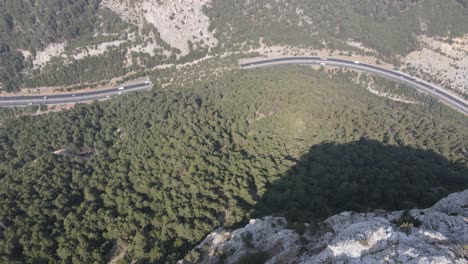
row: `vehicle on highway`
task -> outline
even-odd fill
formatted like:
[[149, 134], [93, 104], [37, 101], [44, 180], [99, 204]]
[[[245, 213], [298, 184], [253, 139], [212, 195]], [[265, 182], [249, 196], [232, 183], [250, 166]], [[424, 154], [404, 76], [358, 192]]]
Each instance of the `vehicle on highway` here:
[[122, 95], [122, 92], [117, 93], [120, 95]]
[[34, 105], [42, 104], [51, 105], [57, 105], [70, 103], [74, 103], [85, 102], [103, 99], [111, 98], [115, 95], [119, 94], [123, 94], [122, 91], [126, 95], [132, 92], [147, 90], [151, 90], [151, 85], [142, 81], [141, 82], [132, 84], [127, 86], [119, 86], [107, 89], [101, 89], [79, 93], [73, 94], [53, 94], [47, 95], [25, 96], [12, 96], [4, 97], [0, 96], [0, 107], [4, 107], [27, 106], [30, 102]]
[[271, 66], [283, 64], [315, 64], [319, 62], [323, 67], [326, 64], [332, 66], [346, 67], [381, 75], [382, 76], [387, 77], [391, 79], [398, 80], [415, 88], [421, 91], [426, 92], [438, 98], [443, 102], [464, 113], [464, 114], [468, 114], [468, 103], [464, 100], [432, 85], [425, 82], [420, 79], [409, 76], [403, 76], [401, 72], [387, 69], [357, 61], [353, 61], [335, 58], [321, 58], [305, 56], [292, 56], [288, 57], [264, 58], [244, 64], [240, 63], [241, 69], [251, 69]]

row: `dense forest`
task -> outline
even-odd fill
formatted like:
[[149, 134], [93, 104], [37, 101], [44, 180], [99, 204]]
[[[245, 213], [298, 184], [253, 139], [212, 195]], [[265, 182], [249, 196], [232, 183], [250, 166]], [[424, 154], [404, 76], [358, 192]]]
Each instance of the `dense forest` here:
[[[450, 192], [467, 188], [467, 118], [422, 94], [408, 94], [417, 104], [397, 103], [371, 94], [351, 80], [356, 74], [336, 71], [332, 74], [297, 66], [248, 71], [233, 70], [221, 75], [210, 74], [190, 84], [181, 82], [109, 101], [77, 106], [74, 110], [37, 116], [22, 116], [9, 110], [4, 113], [0, 133], [0, 263], [55, 263], [104, 263], [118, 245], [125, 254], [121, 264], [137, 260], [142, 263], [172, 263], [181, 258], [208, 233], [218, 226], [235, 226], [253, 216], [268, 213], [285, 216], [294, 222], [311, 221], [342, 210], [397, 209], [426, 206]], [[194, 75], [182, 74], [176, 69], [165, 69], [164, 77], [178, 76], [194, 80], [202, 72], [194, 68]], [[207, 71], [215, 66], [203, 65]]]
[[[360, 53], [364, 52], [345, 44], [349, 40], [355, 40], [362, 43], [367, 47], [375, 49], [380, 59], [393, 62], [397, 55], [405, 54], [418, 48], [419, 43], [417, 39], [419, 35], [456, 37], [468, 33], [468, 8], [465, 0], [392, 0], [388, 1], [322, 0], [307, 1], [303, 0], [284, 1], [268, 0], [253, 1], [241, 0], [217, 0], [205, 6], [204, 11], [211, 20], [210, 29], [219, 41], [219, 45], [211, 50], [205, 49], [191, 50], [188, 55], [179, 56], [180, 51], [170, 46], [159, 37], [158, 29], [147, 23], [143, 28], [125, 21], [108, 9], [100, 7], [100, 0], [55, 1], [23, 0], [5, 0], [0, 3], [0, 81], [3, 90], [12, 91], [22, 87], [61, 86], [107, 81], [115, 77], [168, 63], [181, 63], [194, 60], [210, 54], [222, 54], [227, 51], [247, 50], [251, 47], [257, 47], [262, 39], [267, 44], [276, 44], [350, 51]], [[23, 51], [29, 51], [33, 57], [51, 43], [66, 43], [66, 52], [70, 52], [74, 48], [88, 48], [109, 41], [123, 41], [119, 46], [111, 47], [103, 54], [77, 60], [71, 59], [67, 61], [60, 57], [56, 57], [43, 68], [33, 67], [32, 57], [25, 55]], [[156, 42], [161, 47], [153, 50], [154, 55], [133, 51], [129, 52], [130, 47], [143, 46], [149, 42]], [[155, 39], [147, 38], [154, 33]]]
[[3, 83], [4, 89], [9, 90], [17, 86], [21, 81], [21, 72], [25, 67], [27, 63], [25, 59], [18, 49], [29, 50], [35, 52], [47, 46], [47, 44], [60, 41], [69, 40], [92, 33], [94, 30], [94, 25], [99, 4], [99, 0], [60, 1], [62, 0], [45, 1], [27, 0], [21, 1], [8, 0], [0, 2], [0, 83]]
[[[205, 8], [212, 19], [212, 28], [225, 45], [232, 45], [236, 47], [246, 42], [253, 45], [258, 44], [261, 37], [267, 44], [287, 44], [297, 46], [312, 46], [317, 48], [340, 49], [350, 49], [344, 44], [347, 40], [352, 39], [378, 51], [380, 56], [387, 58], [407, 53], [418, 48], [417, 36], [422, 34], [430, 36], [457, 36], [468, 33], [468, 8], [459, 1], [451, 0], [446, 1], [430, 0], [392, 0], [388, 1], [324, 0], [305, 1], [301, 0], [285, 1], [268, 0], [254, 1], [241, 0], [237, 1], [222, 0], [214, 1], [211, 8]], [[425, 23], [425, 27], [421, 26], [421, 21]]]

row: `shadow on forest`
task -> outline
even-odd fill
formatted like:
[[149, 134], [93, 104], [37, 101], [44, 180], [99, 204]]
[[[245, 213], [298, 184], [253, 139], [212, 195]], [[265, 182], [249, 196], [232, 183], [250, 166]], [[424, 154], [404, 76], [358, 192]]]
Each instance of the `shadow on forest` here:
[[312, 219], [323, 219], [335, 214], [349, 210], [363, 212], [376, 209], [397, 210], [417, 207], [422, 208], [431, 206], [440, 199], [452, 192], [465, 189], [468, 185], [468, 168], [462, 164], [454, 164], [440, 155], [430, 151], [413, 149], [408, 147], [387, 146], [375, 141], [362, 139], [349, 144], [324, 143], [312, 147], [285, 176], [267, 188], [267, 192], [263, 196], [251, 216], [258, 217], [267, 215], [284, 216], [292, 222], [306, 222]]

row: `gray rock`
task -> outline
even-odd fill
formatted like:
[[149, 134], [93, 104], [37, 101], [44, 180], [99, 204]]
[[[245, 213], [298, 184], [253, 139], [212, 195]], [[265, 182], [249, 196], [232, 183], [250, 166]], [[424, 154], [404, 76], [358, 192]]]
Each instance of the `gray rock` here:
[[[219, 263], [221, 259], [227, 264], [234, 263], [246, 254], [262, 252], [269, 257], [267, 263], [445, 263], [455, 263], [464, 264], [468, 263], [468, 190], [452, 194], [438, 202], [433, 207], [422, 210], [411, 210], [410, 215], [420, 221], [420, 226], [416, 227], [419, 223], [415, 221], [399, 225], [394, 222], [402, 216], [402, 211], [384, 213], [380, 210], [373, 213], [364, 213], [346, 212], [330, 217], [317, 226], [309, 225], [305, 234], [301, 235], [294, 230], [288, 228], [286, 220], [282, 218], [268, 216], [260, 219], [252, 219], [249, 224], [242, 228], [229, 232], [221, 228], [212, 233], [195, 249], [200, 254], [197, 263]], [[188, 263], [185, 259], [178, 263]]]

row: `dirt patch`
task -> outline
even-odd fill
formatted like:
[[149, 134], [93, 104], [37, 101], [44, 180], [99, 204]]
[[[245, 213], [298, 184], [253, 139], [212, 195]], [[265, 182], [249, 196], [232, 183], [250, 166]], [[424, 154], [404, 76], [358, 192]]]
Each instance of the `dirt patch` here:
[[67, 110], [72, 109], [74, 108], [76, 104], [64, 104], [60, 105], [47, 105], [45, 110], [40, 107], [38, 107], [37, 111], [31, 115], [33, 116], [46, 114], [54, 112], [58, 112]]
[[119, 41], [105, 42], [100, 44], [95, 47], [88, 47], [82, 48], [82, 50], [78, 52], [75, 52], [72, 56], [74, 59], [79, 60], [84, 58], [88, 56], [96, 56], [104, 54], [108, 49], [110, 47], [114, 47], [118, 46], [123, 43], [125, 41], [121, 41], [117, 40]]
[[379, 53], [375, 50], [366, 47], [360, 42], [349, 39], [346, 43], [347, 45], [361, 50], [361, 51], [376, 54], [378, 54]]
[[378, 90], [375, 86], [375, 83], [372, 81], [371, 83], [370, 81], [366, 87], [366, 88], [368, 91], [378, 96], [387, 98], [388, 99], [399, 102], [410, 104], [417, 104], [417, 102], [406, 99], [403, 97], [394, 95], [394, 94], [389, 93]]
[[44, 66], [54, 57], [60, 56], [64, 52], [66, 44], [67, 43], [51, 43], [43, 50], [37, 53], [37, 54], [33, 60], [33, 64], [35, 69], [41, 68]]
[[76, 157], [86, 160], [90, 159], [94, 154], [93, 152], [89, 151], [85, 151], [78, 153], [68, 149], [61, 149], [54, 151], [52, 154], [59, 156], [72, 157]]
[[32, 57], [32, 55], [30, 51], [21, 49], [17, 49], [17, 51], [18, 51], [22, 54], [25, 59], [30, 59], [28, 58]]
[[108, 255], [108, 256], [110, 259], [108, 263], [109, 264], [115, 264], [120, 263], [120, 262], [126, 255], [127, 254], [129, 249], [131, 247], [119, 239], [114, 244], [111, 250]]

